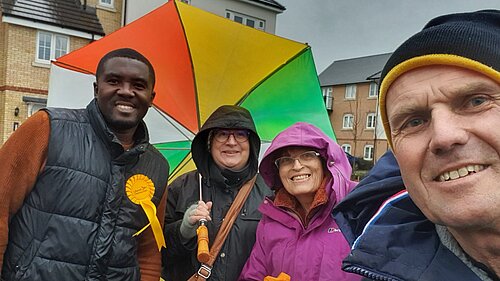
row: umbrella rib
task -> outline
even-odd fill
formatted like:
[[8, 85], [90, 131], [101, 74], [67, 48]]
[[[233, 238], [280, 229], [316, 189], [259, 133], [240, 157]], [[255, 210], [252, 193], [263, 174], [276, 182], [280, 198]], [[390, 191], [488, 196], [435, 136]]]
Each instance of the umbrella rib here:
[[[192, 139], [182, 131], [176, 123], [172, 122], [169, 118], [165, 118], [168, 123], [169, 123], [181, 134], [189, 141], [192, 141]], [[166, 113], [165, 113], [157, 108], [156, 106], [151, 107], [163, 116], [164, 114], [172, 118], [171, 116]]]
[[61, 66], [65, 66], [69, 69], [80, 72], [85, 74], [89, 74], [94, 75], [96, 74], [83, 68], [77, 67], [67, 63], [65, 63], [61, 61], [53, 61], [52, 63], [61, 67]]
[[188, 148], [168, 148], [156, 147], [157, 150], [164, 151], [162, 150], [169, 151], [178, 151], [191, 150]]
[[174, 1], [175, 7], [179, 21], [180, 25], [182, 26], [182, 30], [183, 32], [186, 45], [190, 60], [191, 64], [191, 72], [193, 77], [194, 89], [195, 105], [197, 117], [198, 129], [201, 127], [201, 114], [199, 108], [198, 92], [196, 80], [196, 76], [193, 62], [193, 58], [191, 52], [190, 46], [188, 40], [185, 28], [184, 23], [179, 10], [178, 3]]
[[[180, 164], [176, 167], [175, 172], [174, 172], [169, 175], [169, 179], [174, 177], [188, 164], [190, 160], [191, 162], [192, 158], [191, 153], [189, 153], [181, 160], [183, 161], [179, 162], [184, 164]], [[189, 158], [191, 158], [187, 161], [185, 160]]]
[[256, 84], [246, 93], [241, 98], [235, 105], [241, 105], [251, 93], [268, 79], [274, 75], [274, 74], [280, 70], [290, 62], [292, 61], [310, 49], [310, 46], [307, 45], [306, 48], [303, 49], [278, 67], [263, 79]]

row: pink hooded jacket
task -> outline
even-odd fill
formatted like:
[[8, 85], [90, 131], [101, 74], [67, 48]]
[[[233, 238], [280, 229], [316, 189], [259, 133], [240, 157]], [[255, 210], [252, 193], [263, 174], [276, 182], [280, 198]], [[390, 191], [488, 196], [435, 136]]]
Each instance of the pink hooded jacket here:
[[321, 206], [319, 211], [314, 214], [307, 228], [303, 226], [297, 216], [286, 210], [275, 206], [272, 198], [266, 198], [259, 208], [263, 215], [257, 229], [256, 241], [251, 254], [242, 271], [239, 280], [263, 280], [265, 276], [278, 276], [280, 272], [284, 272], [291, 276], [291, 281], [303, 281], [330, 280], [341, 281], [360, 280], [359, 276], [341, 271], [342, 260], [348, 255], [350, 248], [331, 214], [333, 207], [349, 193], [357, 182], [350, 181], [351, 167], [341, 147], [313, 125], [299, 121], [276, 136], [272, 143], [265, 153], [260, 165], [259, 170], [267, 185], [274, 189], [278, 189], [282, 187], [277, 168], [274, 164], [276, 157], [276, 151], [286, 146], [307, 146], [320, 153], [331, 176], [331, 180], [325, 186], [329, 199], [327, 204]]

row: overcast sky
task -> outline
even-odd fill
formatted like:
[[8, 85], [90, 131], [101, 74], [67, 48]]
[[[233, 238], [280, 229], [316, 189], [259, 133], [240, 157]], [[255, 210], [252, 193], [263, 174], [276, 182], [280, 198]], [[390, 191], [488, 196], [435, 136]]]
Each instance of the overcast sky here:
[[394, 51], [397, 46], [413, 34], [417, 32], [431, 19], [436, 16], [449, 13], [485, 9], [500, 9], [500, 0], [306, 0], [276, 0], [286, 7], [286, 11], [278, 16], [277, 21], [276, 34], [297, 41], [309, 44], [312, 48], [318, 75], [335, 60], [358, 57], [390, 52]]

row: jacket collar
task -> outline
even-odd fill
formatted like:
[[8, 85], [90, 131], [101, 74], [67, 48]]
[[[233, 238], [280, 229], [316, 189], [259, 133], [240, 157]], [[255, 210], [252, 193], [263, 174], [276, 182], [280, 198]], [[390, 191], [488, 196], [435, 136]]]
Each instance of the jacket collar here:
[[443, 280], [480, 280], [462, 261], [441, 243], [434, 224], [425, 217], [409, 197], [406, 191], [395, 195], [387, 200], [380, 208], [365, 227], [363, 233], [355, 241], [350, 254], [343, 262], [343, 269], [349, 272], [360, 273], [369, 278], [380, 280], [405, 280], [409, 281], [418, 280], [434, 281]]
[[[323, 192], [317, 192], [311, 209], [308, 215], [309, 223], [305, 225], [303, 218], [299, 216], [299, 213], [293, 210], [297, 208], [293, 206], [296, 199], [285, 191], [287, 195], [282, 194], [278, 194], [273, 198], [266, 197], [263, 203], [259, 207], [259, 211], [274, 220], [290, 228], [294, 228], [298, 225], [296, 223], [299, 218], [302, 226], [307, 226], [306, 232], [313, 231], [318, 226], [322, 225], [325, 220], [331, 216], [331, 211], [337, 200], [336, 193], [331, 190], [333, 178], [328, 178], [323, 188]], [[292, 215], [279, 207], [284, 207], [296, 215]], [[297, 201], [296, 204], [300, 204]]]
[[388, 198], [405, 189], [398, 165], [393, 154], [389, 151], [384, 154], [370, 171], [368, 175], [357, 185], [355, 189], [342, 200], [333, 210], [332, 214], [350, 245], [360, 236], [369, 221], [377, 211], [383, 202]]
[[435, 225], [424, 216], [405, 191], [399, 168], [393, 154], [389, 151], [381, 157], [365, 179], [339, 204], [333, 209], [333, 215], [347, 240], [352, 247], [351, 254], [343, 261], [343, 269], [375, 280], [424, 280], [428, 281], [449, 280], [469, 280], [474, 281], [479, 279], [462, 261], [442, 244], [436, 230]]
[[[329, 200], [327, 191], [326, 184], [330, 182], [328, 178], [324, 178], [314, 196], [313, 201], [308, 211], [301, 206], [300, 202], [283, 187], [277, 190], [274, 201], [274, 205], [278, 207], [282, 207], [288, 209], [293, 212], [297, 214], [305, 228], [307, 227], [312, 217], [318, 212], [319, 208], [323, 208], [327, 204]], [[335, 196], [334, 192], [330, 192], [330, 195]], [[335, 201], [335, 197], [331, 198]]]

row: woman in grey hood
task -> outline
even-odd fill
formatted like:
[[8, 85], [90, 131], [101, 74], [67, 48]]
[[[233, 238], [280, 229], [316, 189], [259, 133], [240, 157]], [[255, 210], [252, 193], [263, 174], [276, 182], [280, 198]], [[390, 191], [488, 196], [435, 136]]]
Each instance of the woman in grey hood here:
[[[165, 222], [165, 236], [167, 247], [163, 254], [163, 278], [169, 281], [185, 281], [199, 269], [200, 265], [196, 258], [197, 248], [196, 229], [201, 218], [208, 219], [209, 242], [212, 243], [228, 210], [242, 185], [254, 177], [258, 170], [258, 157], [260, 149], [260, 139], [257, 134], [254, 122], [248, 110], [238, 106], [225, 105], [218, 108], [207, 120], [192, 142], [191, 151], [197, 169], [180, 176], [169, 186]], [[255, 241], [255, 231], [261, 216], [257, 209], [264, 197], [273, 194], [259, 175], [216, 259], [209, 280], [236, 280], [248, 257]], [[202, 182], [202, 199], [199, 203], [199, 186], [200, 174]]]

